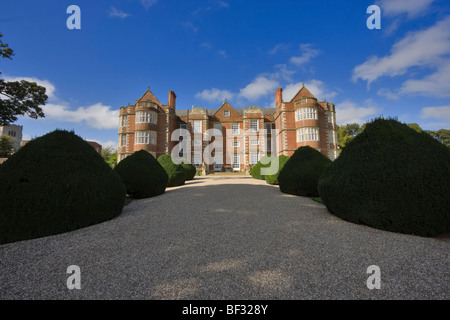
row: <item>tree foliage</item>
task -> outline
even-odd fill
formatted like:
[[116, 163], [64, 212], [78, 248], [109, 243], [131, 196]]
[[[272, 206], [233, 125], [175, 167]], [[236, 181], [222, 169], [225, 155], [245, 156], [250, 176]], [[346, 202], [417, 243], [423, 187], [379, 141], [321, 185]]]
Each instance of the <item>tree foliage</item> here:
[[351, 141], [361, 132], [364, 130], [365, 125], [364, 123], [361, 127], [360, 125], [356, 123], [351, 123], [353, 124], [348, 124], [341, 126], [337, 126], [337, 138], [338, 142], [339, 152]]
[[408, 123], [407, 126], [419, 133], [423, 131], [423, 130], [420, 126], [419, 124], [415, 123]]
[[[7, 125], [17, 121], [17, 116], [28, 116], [35, 119], [45, 116], [40, 106], [45, 104], [48, 97], [46, 94], [46, 88], [39, 86], [34, 82], [29, 82], [24, 80], [8, 82], [3, 79], [0, 79], [0, 94], [4, 96], [0, 101], [0, 125]], [[3, 58], [7, 58], [12, 59], [13, 51], [4, 43], [0, 40], [0, 56]], [[0, 32], [0, 38], [3, 36]]]
[[117, 162], [117, 151], [114, 146], [110, 145], [111, 146], [106, 146], [106, 147], [102, 149], [102, 154], [101, 152], [102, 157], [108, 165], [112, 168], [113, 168], [116, 166]]
[[1, 135], [0, 138], [0, 158], [9, 158], [14, 152], [13, 142], [11, 140], [10, 136], [6, 135]]
[[1, 39], [3, 35], [4, 34], [0, 33], [0, 56], [3, 58], [13, 59], [10, 57], [14, 54], [12, 49], [8, 47], [8, 44], [3, 43]]
[[450, 148], [450, 130], [448, 129], [439, 129], [441, 130], [433, 131], [434, 130], [427, 131], [428, 133], [440, 142]]

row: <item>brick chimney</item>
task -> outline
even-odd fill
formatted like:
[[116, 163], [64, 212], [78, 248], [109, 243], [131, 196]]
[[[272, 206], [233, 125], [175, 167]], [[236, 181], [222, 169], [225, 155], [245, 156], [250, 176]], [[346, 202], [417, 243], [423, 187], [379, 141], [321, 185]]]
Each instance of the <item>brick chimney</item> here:
[[282, 96], [282, 88], [278, 88], [275, 94], [276, 100], [276, 107], [280, 106], [283, 101]]
[[169, 91], [169, 96], [168, 103], [169, 107], [173, 109], [174, 111], [175, 109], [176, 100], [176, 96], [174, 92], [174, 91]]

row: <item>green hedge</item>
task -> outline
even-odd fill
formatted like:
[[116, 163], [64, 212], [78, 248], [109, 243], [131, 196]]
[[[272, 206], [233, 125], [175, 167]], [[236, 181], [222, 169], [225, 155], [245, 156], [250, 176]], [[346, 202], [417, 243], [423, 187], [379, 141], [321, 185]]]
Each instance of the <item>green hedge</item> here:
[[285, 164], [278, 176], [280, 191], [290, 194], [311, 197], [316, 197], [319, 195], [318, 188], [318, 182], [320, 177], [326, 168], [331, 164], [331, 160], [315, 149], [308, 146], [298, 148]]
[[405, 125], [393, 120], [378, 119], [366, 125], [365, 130], [346, 146], [339, 157], [328, 169], [320, 180], [319, 187], [320, 195], [329, 211], [335, 215], [349, 221], [363, 224], [384, 230], [426, 236], [432, 236], [450, 231], [450, 149], [437, 141], [425, 132], [419, 133]]
[[178, 165], [173, 163], [172, 159], [170, 154], [167, 154], [160, 156], [157, 160], [165, 170], [168, 175], [168, 182], [167, 187], [171, 187], [183, 185], [185, 183], [186, 177], [185, 172], [182, 165], [180, 164]]
[[[271, 156], [263, 156], [253, 167], [250, 171], [250, 174], [254, 179], [265, 180], [265, 178], [262, 174], [261, 176], [261, 168], [264, 167], [268, 167], [270, 164]], [[269, 164], [262, 164], [261, 160], [267, 162], [269, 162]]]
[[267, 183], [272, 185], [276, 185], [279, 183], [278, 180], [278, 176], [280, 172], [286, 163], [289, 159], [289, 157], [285, 155], [280, 155], [278, 158], [278, 165], [279, 167], [277, 173], [273, 175], [265, 175], [265, 179]]
[[125, 188], [119, 176], [109, 167], [98, 153], [86, 142], [72, 132], [57, 130], [39, 138], [32, 140], [0, 166], [0, 244], [52, 235], [74, 230], [111, 219], [119, 215], [123, 208], [125, 197]]
[[185, 175], [185, 179], [186, 181], [193, 180], [196, 174], [196, 169], [187, 159], [181, 158], [182, 161], [181, 165], [183, 168]]
[[120, 161], [114, 169], [119, 175], [126, 186], [127, 194], [131, 197], [137, 199], [153, 197], [162, 194], [165, 190], [168, 183], [168, 176], [165, 170], [160, 164], [148, 151], [140, 150]]

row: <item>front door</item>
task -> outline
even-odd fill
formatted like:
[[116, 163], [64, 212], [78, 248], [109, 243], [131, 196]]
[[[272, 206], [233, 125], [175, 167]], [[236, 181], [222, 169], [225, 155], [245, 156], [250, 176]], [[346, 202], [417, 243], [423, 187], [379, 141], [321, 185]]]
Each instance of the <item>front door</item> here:
[[233, 161], [232, 168], [233, 166], [233, 171], [240, 171], [240, 158], [239, 154], [234, 154], [233, 157]]

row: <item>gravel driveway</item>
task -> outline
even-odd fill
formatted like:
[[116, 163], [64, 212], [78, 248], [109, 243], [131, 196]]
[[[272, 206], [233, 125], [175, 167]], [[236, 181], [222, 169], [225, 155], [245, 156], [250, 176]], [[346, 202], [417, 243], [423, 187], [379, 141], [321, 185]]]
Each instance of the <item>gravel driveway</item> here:
[[[199, 177], [183, 186], [167, 189], [165, 194], [154, 198], [135, 201], [125, 207], [121, 216], [110, 221], [65, 234], [0, 246], [0, 299], [450, 299], [450, 242], [448, 238], [426, 238], [381, 231], [344, 221], [328, 213], [326, 207], [307, 198], [282, 194], [276, 186], [270, 186], [246, 176], [213, 176]], [[81, 289], [68, 290], [66, 283], [69, 276], [66, 272], [69, 265], [78, 265], [81, 271]], [[367, 268], [372, 265], [379, 266], [381, 273], [381, 289], [369, 290], [366, 284], [368, 277]]]

